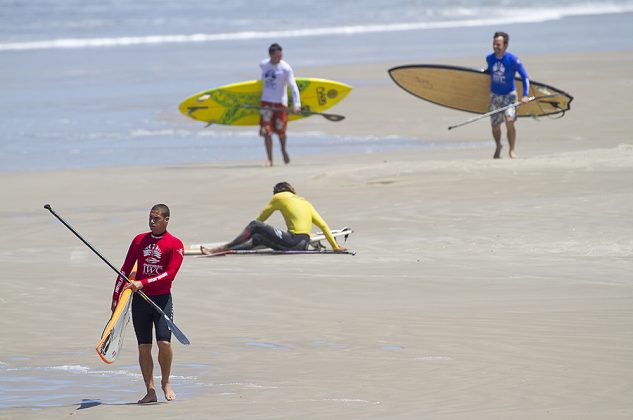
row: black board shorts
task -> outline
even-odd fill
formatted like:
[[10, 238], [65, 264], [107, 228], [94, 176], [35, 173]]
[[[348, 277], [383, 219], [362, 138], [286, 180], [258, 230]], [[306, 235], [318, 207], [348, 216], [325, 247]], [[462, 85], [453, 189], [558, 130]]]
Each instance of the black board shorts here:
[[[155, 327], [157, 341], [171, 341], [171, 332], [165, 319], [155, 308], [142, 297], [134, 292], [132, 306], [132, 319], [137, 339], [138, 344], [152, 344], [152, 327]], [[161, 295], [147, 296], [161, 308], [168, 317], [173, 320], [173, 306], [171, 293]]]

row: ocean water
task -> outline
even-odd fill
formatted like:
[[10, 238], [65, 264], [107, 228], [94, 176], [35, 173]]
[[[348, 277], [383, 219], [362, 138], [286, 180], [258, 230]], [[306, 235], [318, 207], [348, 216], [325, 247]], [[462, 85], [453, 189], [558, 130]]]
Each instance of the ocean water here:
[[[519, 55], [593, 51], [630, 51], [633, 47], [633, 0], [593, 1], [565, 0], [556, 1], [478, 0], [369, 0], [362, 3], [346, 1], [235, 0], [231, 1], [101, 0], [0, 0], [0, 172], [111, 166], [179, 164], [263, 159], [263, 146], [254, 129], [248, 130], [222, 127], [207, 128], [180, 115], [176, 107], [182, 99], [204, 89], [259, 77], [257, 62], [266, 57], [269, 43], [280, 42], [297, 75], [318, 77], [318, 74], [302, 74], [302, 69], [341, 64], [361, 65], [389, 60], [404, 64], [436, 62], [452, 57], [487, 55], [492, 31], [507, 30], [511, 35], [511, 50]], [[368, 138], [291, 132], [289, 148], [292, 156], [332, 153], [373, 153], [401, 148], [478, 147], [469, 142], [439, 143], [432, 139], [414, 140], [394, 135], [387, 138]], [[363, 81], [341, 80], [354, 86]], [[385, 84], [392, 84], [385, 70]]]
[[[0, 410], [10, 408], [28, 408], [36, 410], [52, 407], [72, 407], [76, 410], [85, 409], [100, 405], [123, 405], [134, 404], [144, 392], [144, 382], [137, 364], [128, 364], [106, 365], [100, 362], [90, 366], [63, 363], [77, 358], [78, 354], [58, 354], [52, 356], [62, 360], [61, 364], [53, 364], [42, 366], [34, 365], [30, 357], [14, 357], [5, 362], [0, 361]], [[174, 369], [178, 373], [171, 376], [171, 381], [179, 397], [188, 398], [193, 395], [202, 387], [207, 385], [200, 381], [198, 375], [208, 370], [208, 366], [200, 364], [175, 364]], [[130, 344], [128, 351], [135, 351]], [[160, 376], [155, 378], [160, 384]], [[164, 401], [161, 395], [158, 401]], [[50, 354], [46, 359], [50, 361]]]

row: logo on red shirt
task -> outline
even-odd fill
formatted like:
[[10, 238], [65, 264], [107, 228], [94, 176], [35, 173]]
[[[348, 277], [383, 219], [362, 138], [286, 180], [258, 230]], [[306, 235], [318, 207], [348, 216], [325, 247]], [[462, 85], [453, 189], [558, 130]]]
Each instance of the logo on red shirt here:
[[146, 259], [147, 262], [153, 264], [160, 262], [160, 260], [162, 256], [162, 252], [158, 246], [157, 244], [149, 244], [143, 251], [143, 255]]

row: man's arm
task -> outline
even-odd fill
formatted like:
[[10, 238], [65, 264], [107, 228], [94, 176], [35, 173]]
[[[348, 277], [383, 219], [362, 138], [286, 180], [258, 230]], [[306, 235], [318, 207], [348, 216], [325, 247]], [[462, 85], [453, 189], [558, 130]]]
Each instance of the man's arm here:
[[291, 93], [293, 101], [294, 107], [294, 112], [298, 113], [301, 112], [301, 106], [300, 93], [294, 77], [294, 73], [291, 67], [288, 65], [288, 83], [291, 89]]
[[311, 206], [312, 218], [312, 222], [321, 229], [331, 246], [334, 251], [342, 250], [331, 233], [331, 230], [327, 224], [313, 206]]
[[486, 62], [486, 67], [481, 71], [486, 74], [491, 74], [491, 62], [489, 58], [489, 56], [487, 56], [485, 60]]
[[[137, 249], [140, 236], [136, 236], [133, 240], [129, 248], [125, 259], [123, 265], [120, 270], [125, 276], [129, 276], [136, 260], [136, 249]], [[125, 286], [126, 280], [119, 275], [116, 280], [112, 298], [112, 302], [111, 306], [112, 312], [115, 309], [121, 292]]]
[[275, 205], [276, 201], [274, 197], [273, 198], [262, 211], [256, 220], [262, 222], [263, 222], [268, 219], [273, 212], [277, 209]]
[[263, 80], [264, 80], [264, 70], [265, 64], [263, 61], [259, 63], [260, 73], [260, 79]]
[[522, 102], [528, 102], [529, 91], [530, 83], [528, 75], [522, 63], [518, 58], [517, 61], [517, 69], [519, 73], [522, 80], [523, 86], [523, 93]]

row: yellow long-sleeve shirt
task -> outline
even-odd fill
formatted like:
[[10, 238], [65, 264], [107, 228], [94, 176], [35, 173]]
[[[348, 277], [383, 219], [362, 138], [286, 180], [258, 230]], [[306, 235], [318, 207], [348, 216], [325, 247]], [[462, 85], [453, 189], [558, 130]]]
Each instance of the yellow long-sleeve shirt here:
[[273, 212], [277, 210], [281, 212], [286, 224], [288, 232], [296, 234], [306, 234], [310, 235], [313, 224], [319, 227], [325, 235], [333, 250], [338, 250], [339, 246], [332, 235], [329, 227], [310, 202], [305, 199], [290, 192], [282, 192], [274, 195], [272, 199], [262, 211], [257, 220], [263, 222], [268, 219]]

